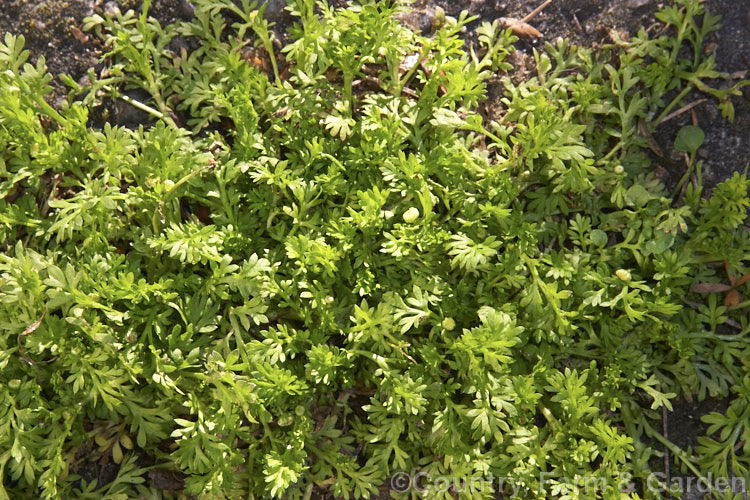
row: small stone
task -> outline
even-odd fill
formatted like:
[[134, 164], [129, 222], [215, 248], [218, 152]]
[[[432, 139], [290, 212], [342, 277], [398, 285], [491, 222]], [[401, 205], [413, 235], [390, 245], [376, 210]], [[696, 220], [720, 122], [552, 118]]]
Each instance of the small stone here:
[[627, 2], [627, 6], [632, 9], [635, 9], [640, 8], [646, 5], [651, 1], [649, 0], [628, 0]]
[[435, 18], [435, 13], [433, 9], [430, 9], [419, 17], [419, 29], [423, 35], [429, 35], [432, 31]]
[[286, 6], [286, 0], [265, 0], [266, 7], [264, 13], [264, 18], [269, 21], [278, 21], [280, 17], [282, 17], [284, 13], [284, 9]]
[[186, 0], [181, 0], [177, 3], [176, 8], [177, 14], [181, 17], [185, 19], [192, 19], [195, 15], [195, 8], [192, 3]]
[[85, 87], [91, 84], [91, 80], [89, 75], [88, 74], [84, 74], [77, 82], [81, 87]]
[[702, 109], [709, 120], [716, 120], [720, 118], [720, 115], [718, 109], [714, 106], [704, 106]]
[[94, 6], [95, 2], [93, 0], [89, 0], [81, 3], [80, 7], [80, 11], [82, 16], [86, 17], [90, 16], [94, 14]]
[[117, 16], [121, 12], [119, 7], [115, 1], [110, 0], [104, 4], [103, 9], [104, 13], [113, 16]]

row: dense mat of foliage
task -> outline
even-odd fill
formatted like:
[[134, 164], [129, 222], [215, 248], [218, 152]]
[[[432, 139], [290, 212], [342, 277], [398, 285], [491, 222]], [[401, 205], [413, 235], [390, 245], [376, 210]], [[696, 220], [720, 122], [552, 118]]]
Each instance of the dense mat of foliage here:
[[[709, 200], [687, 175], [678, 201], [656, 179], [644, 136], [693, 87], [713, 95], [729, 117], [732, 92], [709, 89], [703, 80], [719, 76], [702, 56], [702, 41], [717, 25], [697, 0], [680, 0], [658, 14], [669, 29], [653, 40], [644, 33], [592, 51], [557, 42], [536, 55], [535, 77], [516, 83], [506, 74], [513, 36], [492, 24], [480, 27], [477, 51], [466, 51], [458, 35], [467, 19], [449, 19], [429, 38], [398, 25], [388, 1], [335, 11], [307, 0], [292, 2], [299, 23], [283, 52], [289, 68], [248, 63], [247, 38], [257, 39], [257, 54], [276, 51], [265, 21], [248, 1], [198, 0], [195, 20], [163, 28], [144, 13], [90, 19], [88, 27], [107, 39], [109, 67], [85, 89], [68, 79], [72, 95], [59, 111], [43, 101], [49, 90], [44, 62], [24, 65], [23, 39], [8, 35], [0, 49], [0, 493], [0, 498], [159, 498], [171, 496], [146, 482], [153, 468], [182, 471], [185, 492], [205, 498], [308, 498], [323, 490], [344, 498], [367, 498], [397, 472], [421, 472], [429, 477], [505, 477], [505, 491], [526, 498], [575, 498], [577, 479], [603, 479], [593, 497], [635, 498], [659, 496], [644, 486], [665, 445], [696, 475], [747, 476], [750, 463], [750, 354], [747, 306], [741, 296], [749, 253], [747, 178], [739, 174], [717, 187]], [[677, 397], [733, 397], [727, 415], [709, 414], [710, 433], [688, 454], [659, 434], [661, 411]], [[129, 101], [161, 119], [140, 129], [90, 125], [101, 103], [135, 86], [150, 98]], [[75, 475], [90, 458], [119, 463], [118, 478], [105, 486]], [[502, 114], [495, 122], [478, 113], [490, 77], [503, 86]], [[700, 130], [682, 132], [678, 141], [699, 177]], [[177, 36], [196, 44], [190, 52], [170, 43]], [[452, 492], [422, 491], [426, 498], [450, 497]], [[679, 98], [669, 104], [662, 98], [668, 90]]]

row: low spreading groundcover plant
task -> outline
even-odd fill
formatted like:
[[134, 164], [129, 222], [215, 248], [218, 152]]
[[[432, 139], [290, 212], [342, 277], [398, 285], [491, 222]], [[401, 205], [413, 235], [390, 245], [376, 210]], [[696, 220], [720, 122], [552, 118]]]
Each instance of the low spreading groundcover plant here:
[[[162, 27], [143, 12], [89, 18], [87, 28], [107, 40], [106, 68], [85, 88], [65, 77], [71, 96], [57, 111], [43, 100], [50, 91], [44, 61], [27, 65], [23, 38], [6, 35], [0, 50], [0, 412], [0, 498], [172, 498], [147, 480], [159, 469], [184, 473], [184, 493], [204, 498], [309, 498], [323, 492], [338, 498], [368, 498], [400, 471], [428, 478], [505, 478], [504, 491], [526, 498], [656, 498], [652, 478], [666, 447], [682, 471], [702, 477], [747, 477], [750, 464], [750, 353], [744, 285], [750, 249], [747, 214], [749, 181], [738, 173], [703, 199], [696, 155], [703, 136], [698, 128], [682, 129], [676, 145], [689, 157], [690, 169], [672, 197], [655, 176], [643, 130], [653, 130], [692, 88], [711, 94], [730, 119], [736, 86], [718, 91], [705, 82], [721, 76], [702, 52], [703, 39], [718, 25], [697, 0], [678, 0], [657, 15], [667, 28], [653, 40], [644, 32], [593, 51], [558, 42], [535, 54], [536, 75], [517, 83], [506, 73], [514, 36], [495, 25], [481, 25], [476, 50], [466, 50], [458, 34], [469, 18], [448, 19], [430, 38], [414, 33], [393, 19], [400, 7], [380, 1], [337, 11], [311, 0], [292, 1], [292, 42], [279, 52], [261, 12], [249, 1], [197, 0], [194, 21]], [[711, 427], [694, 450], [680, 450], [660, 433], [662, 413], [675, 398], [732, 397], [728, 410], [703, 417]], [[159, 119], [137, 130], [89, 123], [111, 99], [134, 87], [149, 98], [122, 97]], [[396, 498], [491, 498], [493, 489], [435, 491], [428, 481]], [[76, 475], [90, 459], [119, 464], [118, 476], [106, 485]], [[481, 113], [487, 80], [504, 87], [500, 113], [492, 119]], [[178, 36], [195, 50], [171, 43]]]

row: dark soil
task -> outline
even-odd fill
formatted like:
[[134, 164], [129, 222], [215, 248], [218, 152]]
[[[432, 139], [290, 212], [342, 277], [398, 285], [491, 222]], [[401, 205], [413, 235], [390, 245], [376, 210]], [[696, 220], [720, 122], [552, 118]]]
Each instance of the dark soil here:
[[[9, 32], [25, 36], [32, 62], [43, 56], [52, 75], [66, 73], [76, 80], [83, 78], [89, 68], [96, 66], [102, 50], [101, 42], [94, 37], [81, 32], [84, 16], [138, 6], [141, 0], [0, 0], [0, 35]], [[706, 132], [706, 140], [698, 155], [703, 161], [703, 179], [708, 191], [735, 172], [744, 172], [750, 162], [750, 87], [744, 87], [743, 95], [733, 99], [736, 117], [733, 124], [721, 117], [714, 100], [709, 99], [693, 108], [694, 113], [686, 112], [656, 129], [655, 139], [665, 155], [664, 159], [655, 158], [669, 173], [672, 179], [679, 178], [685, 170], [683, 159], [671, 148], [677, 129], [694, 121]], [[541, 38], [519, 42], [517, 61], [524, 62], [523, 54], [530, 54], [533, 49], [541, 50], [545, 42], [561, 37], [570, 38], [574, 43], [595, 46], [600, 43], [608, 43], [608, 31], [613, 29], [623, 34], [645, 29], [651, 33], [655, 28], [654, 11], [664, 3], [653, 0], [555, 0], [530, 22], [542, 34]], [[750, 68], [750, 5], [747, 0], [705, 0], [706, 9], [713, 14], [721, 15], [724, 25], [706, 47], [715, 56], [718, 70], [729, 73], [747, 72]], [[416, 28], [429, 31], [437, 6], [443, 7], [447, 15], [457, 16], [462, 9], [480, 18], [468, 26], [467, 37], [482, 22], [504, 17], [521, 19], [543, 0], [417, 0], [412, 4], [413, 14], [406, 20]], [[695, 446], [696, 437], [705, 433], [706, 427], [700, 421], [701, 416], [712, 411], [724, 411], [726, 403], [709, 400], [701, 403], [678, 402], [668, 418], [668, 437], [682, 447]], [[151, 14], [164, 24], [191, 17], [193, 9], [187, 0], [153, 0]], [[112, 464], [86, 463], [78, 473], [88, 480], [96, 478], [100, 485], [112, 480], [117, 472]], [[157, 471], [148, 477], [155, 487], [166, 490], [179, 487], [181, 478], [171, 478]], [[282, 12], [283, 0], [269, 0], [267, 14], [283, 28], [289, 21]], [[57, 100], [66, 94], [65, 88], [57, 78], [52, 82]], [[696, 92], [686, 98], [686, 103], [707, 97]], [[726, 87], [731, 83], [724, 80], [712, 83], [716, 87]], [[344, 0], [330, 0], [343, 5]], [[690, 494], [684, 498], [701, 498]]]
[[[666, 434], [669, 440], [684, 450], [693, 450], [698, 446], [697, 437], [706, 435], [709, 425], [701, 421], [701, 416], [715, 412], [725, 414], [731, 401], [729, 398], [721, 399], [708, 398], [702, 401], [693, 400], [689, 401], [683, 400], [676, 402], [673, 406], [673, 411], [668, 414], [666, 429]], [[667, 483], [680, 485], [684, 492], [683, 500], [698, 500], [705, 497], [705, 491], [693, 480], [695, 479], [674, 456], [669, 456], [670, 460], [669, 469], [664, 471]], [[735, 490], [735, 492], [747, 494], [747, 491]]]
[[[35, 1], [17, 0], [0, 0], [0, 34], [7, 32], [25, 36], [26, 46], [30, 53], [31, 61], [35, 62], [39, 57], [44, 57], [51, 74], [67, 73], [77, 79], [84, 75], [88, 68], [96, 65], [99, 46], [92, 37], [85, 43], [76, 39], [71, 30], [82, 25], [83, 18], [94, 13], [93, 2], [77, 0], [39, 0]], [[64, 86], [56, 79], [52, 83], [57, 91], [61, 91]]]
[[[529, 22], [542, 34], [542, 38], [519, 42], [518, 49], [529, 54], [533, 49], [542, 50], [545, 42], [553, 42], [559, 37], [568, 38], [575, 44], [590, 46], [610, 42], [608, 32], [611, 28], [622, 34], [637, 33], [641, 28], [652, 34], [657, 27], [654, 12], [665, 3], [652, 0], [559, 0], [553, 2]], [[736, 116], [733, 124], [721, 116], [714, 99], [709, 99], [693, 108], [697, 124], [706, 132], [706, 140], [698, 155], [703, 161], [703, 181], [708, 193], [719, 183], [738, 172], [744, 172], [750, 162], [750, 86], [743, 88], [743, 95], [733, 98]], [[733, 74], [745, 73], [747, 79], [750, 68], [750, 3], [746, 0], [705, 0], [706, 10], [713, 15], [721, 15], [723, 26], [709, 41], [707, 54], [715, 57], [718, 71]], [[435, 4], [445, 8], [446, 14], [456, 16], [463, 9], [479, 17], [470, 27], [502, 17], [521, 19], [542, 2], [523, 0], [418, 0], [412, 5], [427, 16], [433, 13]], [[670, 181], [675, 182], [684, 173], [685, 165], [682, 155], [672, 147], [677, 131], [681, 127], [692, 123], [692, 114], [688, 112], [660, 126], [655, 133], [656, 142], [665, 155], [663, 159], [656, 158], [669, 172]], [[696, 91], [687, 97], [684, 102], [688, 103], [707, 97]], [[731, 86], [728, 81], [718, 81], [711, 84], [719, 89]]]

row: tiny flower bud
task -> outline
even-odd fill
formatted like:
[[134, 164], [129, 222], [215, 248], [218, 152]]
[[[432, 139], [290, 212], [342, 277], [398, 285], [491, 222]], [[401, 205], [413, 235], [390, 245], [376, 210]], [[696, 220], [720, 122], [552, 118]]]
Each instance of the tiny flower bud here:
[[444, 9], [440, 6], [436, 6], [435, 11], [435, 16], [434, 25], [435, 29], [440, 29], [445, 25], [446, 21], [446, 14]]
[[622, 165], [618, 165], [614, 167], [614, 173], [618, 175], [622, 174], [624, 172], [624, 168]]
[[631, 277], [631, 275], [629, 271], [624, 269], [618, 269], [615, 273], [617, 277], [623, 281], [630, 281]]
[[442, 322], [442, 326], [445, 330], [449, 331], [453, 330], [456, 326], [455, 320], [451, 317], [445, 317]]
[[418, 219], [420, 215], [419, 211], [417, 208], [411, 207], [403, 214], [403, 220], [407, 223], [412, 223]]

